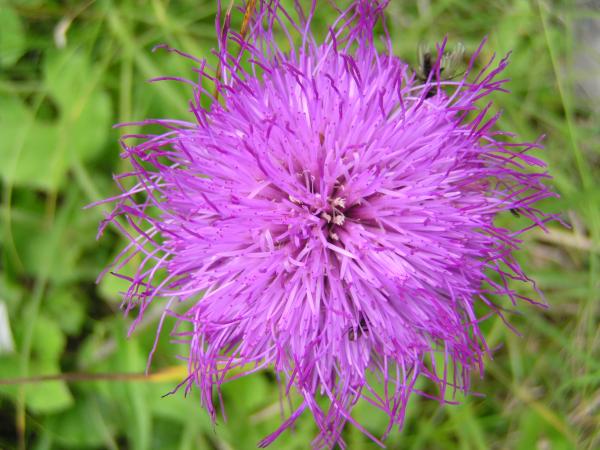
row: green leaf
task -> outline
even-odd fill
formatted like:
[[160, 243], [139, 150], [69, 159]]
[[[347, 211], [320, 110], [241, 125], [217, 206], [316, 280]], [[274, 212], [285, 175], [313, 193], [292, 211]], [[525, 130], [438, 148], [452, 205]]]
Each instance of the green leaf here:
[[[32, 359], [29, 364], [28, 376], [49, 375], [61, 374], [59, 360], [65, 345], [65, 338], [57, 324], [49, 318], [42, 315], [36, 320], [32, 345]], [[67, 409], [74, 403], [73, 397], [64, 381], [45, 381], [25, 385], [25, 399], [27, 407], [33, 412], [39, 414], [53, 413]], [[8, 357], [0, 358], [0, 378], [15, 378], [23, 376], [19, 354]], [[17, 398], [17, 385], [11, 385], [0, 386], [0, 392], [13, 398]], [[27, 326], [27, 321], [25, 317], [23, 326]]]
[[[16, 378], [20, 376], [20, 362], [18, 354], [11, 354], [13, 355], [0, 356], [0, 377], [3, 379], [7, 379]], [[0, 394], [12, 398], [16, 398], [17, 392], [17, 385], [0, 385]]]
[[83, 162], [91, 160], [99, 154], [107, 140], [111, 125], [111, 103], [108, 94], [98, 87], [98, 75], [91, 67], [89, 60], [78, 52], [70, 50], [62, 52], [51, 52], [46, 56], [45, 83], [50, 99], [58, 106], [58, 117], [51, 121], [44, 121], [37, 117], [37, 111], [26, 106], [16, 95], [0, 95], [0, 137], [2, 141], [0, 148], [0, 157], [4, 163], [0, 167], [0, 173], [4, 179], [17, 185], [30, 186], [47, 190], [55, 190], [64, 183], [66, 173], [75, 162]]
[[553, 450], [564, 450], [573, 449], [572, 444], [562, 435], [551, 427], [549, 427], [547, 422], [540, 417], [537, 413], [532, 410], [528, 410], [521, 415], [517, 442], [515, 446], [515, 450], [526, 450], [538, 448], [546, 448], [550, 443]]
[[[43, 222], [32, 227], [24, 226], [15, 228], [14, 233], [20, 257], [26, 272], [40, 278], [46, 277], [62, 286], [84, 278], [88, 280], [83, 270], [89, 259], [84, 250], [89, 247], [97, 248], [93, 239], [96, 224], [81, 212], [84, 202], [78, 195], [76, 191], [69, 191], [66, 196], [62, 197], [60, 208], [57, 213], [54, 224], [50, 227]], [[40, 218], [44, 217], [40, 213]]]
[[186, 398], [182, 389], [171, 395], [164, 396], [171, 391], [177, 383], [173, 382], [171, 383], [163, 383], [152, 385], [150, 400], [150, 405], [153, 415], [167, 420], [183, 422], [191, 420], [195, 423], [198, 430], [211, 431], [212, 425], [208, 413], [198, 406], [197, 393]]
[[17, 96], [0, 94], [0, 138], [0, 158], [3, 162], [0, 166], [0, 175], [9, 183], [24, 185], [45, 189], [50, 189], [58, 185], [64, 172], [64, 164], [54, 150], [58, 141], [58, 131], [55, 126], [35, 121], [33, 114]]
[[[150, 447], [152, 432], [152, 419], [148, 405], [148, 388], [145, 384], [136, 382], [119, 385], [111, 385], [114, 393], [124, 400], [123, 406], [124, 414], [128, 419], [129, 425], [127, 429], [129, 448], [136, 450], [144, 450]], [[125, 339], [124, 323], [115, 322], [117, 342], [117, 350], [115, 356], [115, 371], [140, 372], [145, 369], [146, 355], [142, 352], [137, 338]]]
[[[106, 425], [103, 421], [101, 412], [98, 408], [98, 404], [89, 396], [84, 396], [78, 399], [74, 406], [68, 410], [61, 413], [49, 416], [44, 422], [45, 427], [51, 430], [57, 442], [64, 446], [78, 449], [84, 447], [99, 447], [106, 441]], [[85, 423], [81, 420], [85, 417]]]
[[22, 55], [25, 51], [26, 45], [26, 40], [25, 35], [20, 17], [7, 5], [3, 5], [0, 9], [0, 23], [2, 28], [0, 34], [0, 66], [6, 67], [15, 63]]
[[[34, 354], [34, 358], [39, 361], [57, 361], [59, 358], [65, 345], [66, 340], [59, 327], [54, 321], [44, 315], [40, 315], [35, 322], [35, 327], [33, 335], [33, 343], [32, 347]], [[23, 318], [25, 327], [28, 318]]]
[[[40, 314], [35, 323], [32, 348], [33, 356], [29, 369], [29, 374], [42, 375], [52, 375], [61, 373], [59, 362], [66, 340], [59, 327], [54, 321]], [[73, 398], [64, 381], [53, 381], [26, 385], [26, 404], [34, 413], [48, 413], [63, 410], [72, 405]]]
[[109, 97], [105, 92], [98, 89], [99, 74], [93, 69], [88, 58], [76, 50], [67, 50], [60, 52], [48, 52], [45, 69], [45, 81], [49, 94], [58, 103], [60, 110], [60, 138], [58, 151], [64, 154], [71, 161], [77, 159], [85, 161], [98, 154], [105, 142], [110, 128], [111, 105]]
[[58, 103], [60, 110], [60, 139], [58, 151], [65, 155], [71, 162], [78, 159], [84, 162], [97, 155], [105, 143], [111, 126], [110, 122], [111, 114], [111, 102], [106, 92], [100, 90], [98, 85], [100, 77], [97, 69], [93, 69], [89, 59], [80, 52], [72, 49], [59, 52], [49, 52], [46, 59], [45, 74], [45, 81], [49, 94]]
[[[37, 383], [27, 385], [25, 391], [27, 407], [33, 412], [39, 414], [46, 414], [64, 410], [69, 408], [74, 402], [73, 397], [64, 381], [48, 381], [46, 382]], [[62, 373], [57, 362], [53, 361], [41, 360], [43, 361], [32, 362], [30, 366], [30, 373], [35, 374], [52, 375]]]
[[65, 115], [61, 122], [61, 134], [67, 147], [66, 151], [70, 153], [71, 163], [77, 159], [83, 162], [89, 161], [100, 154], [107, 140], [108, 134], [112, 127], [111, 118], [112, 109], [109, 96], [104, 91], [94, 91], [86, 97], [82, 97], [78, 103], [71, 105], [70, 109], [65, 110]]
[[74, 292], [66, 290], [55, 290], [50, 292], [44, 304], [45, 309], [48, 316], [54, 319], [61, 329], [67, 334], [72, 335], [76, 334], [80, 331], [85, 319], [84, 303], [78, 298]]
[[[131, 283], [108, 272], [101, 280], [98, 287], [99, 293], [101, 297], [110, 303], [118, 303], [122, 301], [123, 295], [122, 293], [127, 291]], [[125, 274], [129, 276], [129, 273]]]

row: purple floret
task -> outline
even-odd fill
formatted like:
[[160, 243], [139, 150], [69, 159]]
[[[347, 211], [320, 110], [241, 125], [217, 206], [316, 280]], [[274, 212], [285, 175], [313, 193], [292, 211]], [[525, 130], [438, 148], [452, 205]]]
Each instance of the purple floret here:
[[[499, 298], [536, 303], [514, 291], [513, 281], [530, 282], [512, 255], [521, 246], [520, 233], [553, 219], [533, 205], [551, 194], [545, 185], [544, 163], [527, 153], [540, 145], [515, 143], [510, 135], [493, 129], [499, 115], [487, 117], [490, 106], [481, 99], [503, 88], [505, 80], [496, 79], [508, 63], [506, 58], [474, 75], [472, 68], [481, 48], [474, 52], [465, 74], [458, 80], [440, 81], [439, 55], [434, 75], [424, 84], [404, 62], [394, 56], [383, 24], [383, 40], [373, 38], [375, 27], [382, 23], [385, 2], [359, 0], [340, 14], [322, 43], [309, 30], [315, 7], [288, 12], [274, 0], [259, 2], [246, 39], [230, 29], [228, 15], [218, 19], [220, 69], [196, 58], [198, 78], [193, 84], [192, 121], [147, 120], [141, 124], [163, 124], [165, 134], [134, 136], [123, 141], [124, 154], [134, 169], [118, 178], [133, 179], [135, 185], [109, 201], [117, 205], [103, 224], [114, 223], [131, 242], [115, 262], [117, 275], [134, 256], [141, 261], [133, 278], [120, 274], [131, 283], [125, 298], [127, 309], [139, 309], [138, 322], [151, 302], [165, 302], [165, 313], [178, 317], [177, 340], [189, 344], [187, 389], [197, 385], [204, 405], [214, 420], [217, 414], [212, 395], [228, 380], [263, 369], [274, 370], [285, 387], [285, 395], [298, 394], [303, 400], [277, 430], [259, 444], [266, 447], [294, 423], [304, 410], [311, 411], [319, 430], [313, 448], [346, 447], [340, 432], [349, 421], [380, 445], [393, 427], [402, 424], [409, 395], [416, 393], [446, 401], [446, 389], [469, 392], [470, 373], [483, 370], [483, 357], [488, 351], [479, 329], [480, 320], [502, 311], [495, 305]], [[351, 411], [360, 398], [389, 415], [389, 427], [377, 438], [352, 418]], [[524, 229], [512, 230], [494, 224], [498, 215], [513, 210], [529, 221]], [[439, 388], [434, 394], [417, 391], [414, 384], [420, 376], [432, 380]], [[176, 314], [169, 307], [181, 302], [184, 311]], [[207, 87], [209, 81], [217, 86], [218, 100]], [[206, 96], [213, 100], [208, 110], [200, 105]]]

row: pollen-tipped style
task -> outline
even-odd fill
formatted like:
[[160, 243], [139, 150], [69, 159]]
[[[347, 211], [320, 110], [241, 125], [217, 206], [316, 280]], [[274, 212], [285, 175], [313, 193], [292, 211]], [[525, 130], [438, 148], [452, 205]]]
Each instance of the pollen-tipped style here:
[[[510, 134], [498, 131], [485, 96], [504, 89], [505, 80], [496, 79], [508, 62], [506, 58], [474, 70], [482, 62], [481, 47], [473, 51], [460, 79], [445, 80], [440, 75], [445, 43], [439, 44], [435, 63], [426, 82], [394, 54], [384, 21], [385, 1], [357, 0], [341, 11], [321, 39], [312, 34], [311, 25], [316, 6], [287, 10], [275, 0], [247, 4], [245, 33], [234, 32], [230, 18], [242, 19], [244, 8], [217, 15], [218, 46], [215, 65], [179, 52], [194, 63], [197, 80], [179, 80], [192, 85], [190, 121], [146, 120], [140, 124], [164, 126], [164, 134], [125, 136], [123, 156], [131, 161], [132, 171], [116, 178], [123, 193], [107, 201], [116, 205], [103, 224], [114, 223], [130, 242], [111, 270], [131, 283], [125, 298], [126, 309], [139, 309], [137, 323], [152, 302], [179, 319], [173, 334], [188, 345], [186, 390], [197, 385], [205, 408], [216, 418], [214, 398], [225, 381], [260, 370], [274, 370], [287, 395], [297, 394], [302, 399], [261, 446], [271, 444], [304, 412], [311, 413], [319, 430], [313, 448], [346, 447], [340, 432], [349, 421], [380, 445], [393, 427], [402, 424], [408, 398], [413, 392], [445, 401], [455, 389], [469, 392], [470, 373], [481, 371], [487, 347], [479, 329], [480, 320], [502, 311], [496, 305], [503, 297], [516, 304], [526, 299], [512, 288], [515, 281], [530, 282], [512, 256], [521, 244], [520, 233], [553, 219], [533, 205], [551, 194], [544, 184], [544, 164], [527, 153], [540, 145], [517, 143]], [[358, 399], [387, 414], [390, 426], [383, 430], [367, 430], [350, 415]], [[517, 211], [525, 228], [510, 229], [497, 225], [498, 215], [513, 221], [510, 211]], [[425, 392], [414, 387], [421, 376], [438, 388]], [[131, 277], [123, 273], [136, 260], [137, 272]]]

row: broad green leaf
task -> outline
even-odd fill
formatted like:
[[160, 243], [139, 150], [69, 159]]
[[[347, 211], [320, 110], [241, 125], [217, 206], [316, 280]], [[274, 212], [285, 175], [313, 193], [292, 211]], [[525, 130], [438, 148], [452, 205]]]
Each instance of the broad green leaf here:
[[0, 145], [0, 173], [5, 182], [45, 189], [50, 189], [58, 185], [64, 172], [64, 162], [55, 152], [58, 139], [58, 129], [54, 126], [46, 123], [36, 122], [32, 113], [17, 96], [0, 94]]
[[5, 66], [9, 66], [15, 63], [25, 51], [26, 45], [26, 40], [22, 22], [16, 12], [7, 5], [0, 4], [0, 67]]
[[4, 94], [0, 96], [0, 136], [1, 140], [0, 155], [3, 163], [0, 167], [0, 173], [4, 179], [15, 184], [30, 186], [47, 190], [58, 189], [65, 181], [65, 174], [76, 161], [86, 162], [97, 156], [104, 145], [111, 127], [111, 103], [108, 94], [99, 87], [97, 80], [98, 76], [92, 68], [88, 59], [75, 51], [67, 50], [63, 52], [51, 52], [47, 55], [45, 72], [47, 95], [58, 105], [58, 117], [48, 122], [36, 117], [37, 112], [24, 104], [18, 96]]
[[[32, 358], [29, 364], [28, 376], [52, 375], [61, 374], [59, 360], [65, 345], [65, 339], [57, 323], [42, 315], [36, 319], [32, 345]], [[73, 403], [73, 397], [64, 381], [44, 381], [25, 385], [25, 399], [27, 408], [37, 414], [45, 414], [63, 410], [69, 408]], [[9, 357], [0, 358], [0, 378], [17, 378], [22, 376], [20, 356], [16, 354]], [[15, 384], [0, 386], [0, 391], [9, 396], [16, 399], [18, 386]], [[27, 326], [27, 321], [25, 317], [23, 326]]]
[[105, 442], [107, 430], [102, 415], [103, 411], [98, 408], [99, 402], [94, 401], [89, 395], [85, 395], [78, 398], [77, 402], [69, 409], [61, 413], [49, 416], [44, 422], [44, 426], [51, 430], [53, 435], [58, 443], [67, 447], [78, 449], [82, 447], [99, 447]]
[[80, 330], [86, 318], [85, 313], [85, 304], [79, 293], [67, 290], [57, 289], [49, 293], [44, 304], [45, 310], [47, 315], [55, 320], [63, 332], [70, 335], [77, 334]]
[[[63, 381], [49, 381], [45, 382], [37, 383], [27, 385], [25, 391], [27, 407], [34, 413], [39, 414], [46, 414], [64, 410], [69, 408], [73, 404], [74, 400], [65, 382]], [[30, 374], [36, 374], [51, 375], [60, 374], [61, 370], [57, 362], [58, 361], [44, 360], [35, 361], [30, 364]]]
[[[34, 359], [40, 361], [49, 361], [53, 362], [58, 360], [65, 346], [66, 340], [57, 323], [44, 315], [39, 315], [36, 321], [33, 336], [33, 343], [32, 347], [34, 355]], [[27, 318], [23, 317], [23, 325], [27, 327]]]
[[79, 51], [70, 49], [62, 51], [48, 52], [45, 69], [45, 80], [48, 93], [58, 103], [60, 110], [58, 151], [70, 162], [77, 160], [86, 161], [98, 154], [106, 141], [110, 128], [111, 106], [109, 96], [99, 88], [99, 72], [92, 65], [90, 60]]
[[75, 50], [68, 49], [60, 52], [49, 52], [45, 69], [46, 83], [47, 89], [50, 95], [57, 103], [60, 109], [60, 118], [59, 122], [60, 136], [58, 151], [65, 155], [66, 159], [70, 161], [78, 160], [85, 161], [96, 155], [103, 147], [110, 129], [111, 104], [108, 95], [99, 88], [97, 70], [93, 68], [87, 57]]
[[[5, 379], [11, 379], [20, 377], [20, 362], [18, 354], [12, 354], [10, 355], [0, 356], [0, 378]], [[11, 398], [16, 399], [17, 389], [17, 385], [0, 385], [0, 394]]]

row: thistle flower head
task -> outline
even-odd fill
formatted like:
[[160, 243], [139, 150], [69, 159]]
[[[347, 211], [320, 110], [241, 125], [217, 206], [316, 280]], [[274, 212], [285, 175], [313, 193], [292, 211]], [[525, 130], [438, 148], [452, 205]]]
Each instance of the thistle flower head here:
[[[237, 33], [229, 27], [229, 13], [219, 18], [218, 68], [196, 59], [199, 80], [193, 82], [192, 122], [149, 120], [142, 123], [164, 125], [165, 134], [144, 136], [132, 146], [124, 139], [124, 152], [134, 169], [123, 176], [136, 182], [112, 200], [117, 205], [104, 223], [116, 223], [131, 241], [117, 262], [117, 272], [136, 254], [142, 261], [125, 296], [128, 308], [139, 307], [140, 318], [151, 302], [182, 302], [186, 311], [174, 315], [193, 330], [178, 334], [189, 345], [187, 389], [197, 385], [204, 405], [214, 419], [216, 412], [213, 396], [235, 367], [237, 376], [268, 368], [275, 371], [281, 381], [303, 399], [282, 426], [260, 444], [269, 445], [307, 409], [313, 415], [319, 431], [314, 448], [345, 447], [340, 431], [350, 421], [379, 444], [394, 426], [402, 424], [407, 401], [419, 377], [429, 378], [440, 387], [434, 396], [444, 400], [447, 387], [468, 392], [471, 370], [481, 370], [486, 346], [479, 330], [476, 303], [500, 314], [493, 302], [497, 296], [530, 301], [515, 292], [508, 281], [529, 281], [511, 255], [520, 246], [519, 234], [552, 218], [536, 209], [534, 203], [550, 195], [543, 183], [542, 162], [526, 153], [539, 144], [520, 144], [493, 128], [498, 116], [488, 117], [489, 104], [481, 107], [483, 97], [502, 89], [504, 81], [496, 79], [508, 61], [492, 62], [476, 75], [472, 68], [480, 50], [475, 51], [462, 79], [442, 81], [439, 70], [445, 44], [439, 46], [435, 67], [425, 84], [393, 52], [383, 24], [383, 40], [373, 38], [376, 24], [381, 23], [385, 2], [358, 0], [340, 14], [321, 43], [310, 32], [313, 10], [303, 10], [297, 2], [294, 15], [275, 0], [258, 2], [247, 33]], [[352, 408], [360, 398], [389, 415], [389, 426], [382, 436], [375, 436], [351, 417]], [[496, 217], [512, 209], [531, 221], [526, 230], [511, 230], [495, 225]], [[209, 80], [217, 86], [218, 99], [205, 87]], [[211, 106], [205, 110], [200, 102], [211, 97]], [[118, 217], [124, 218], [130, 227], [120, 227]]]

